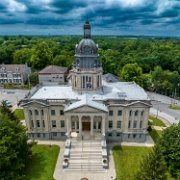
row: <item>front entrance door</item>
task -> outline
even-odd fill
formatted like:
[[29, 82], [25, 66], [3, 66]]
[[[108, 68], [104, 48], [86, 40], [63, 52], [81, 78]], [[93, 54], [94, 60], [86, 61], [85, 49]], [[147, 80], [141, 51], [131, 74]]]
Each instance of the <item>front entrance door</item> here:
[[90, 122], [82, 122], [82, 130], [85, 131], [90, 131]]

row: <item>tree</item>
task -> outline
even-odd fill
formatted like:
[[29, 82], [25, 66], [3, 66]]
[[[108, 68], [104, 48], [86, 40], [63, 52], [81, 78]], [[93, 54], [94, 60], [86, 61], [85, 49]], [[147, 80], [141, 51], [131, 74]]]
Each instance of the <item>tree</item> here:
[[13, 63], [18, 64], [23, 64], [28, 63], [29, 65], [32, 53], [32, 51], [31, 50], [27, 48], [23, 48], [23, 49], [18, 50], [17, 49], [13, 55]]
[[[161, 151], [163, 155], [169, 169], [173, 177], [178, 177], [179, 174], [180, 176], [180, 127], [180, 123], [179, 123], [171, 126], [165, 130], [164, 130], [163, 134], [158, 143], [161, 149]], [[179, 175], [179, 179], [180, 177]]]
[[49, 48], [47, 43], [45, 42], [40, 42], [42, 43], [37, 44], [33, 50], [33, 55], [31, 57], [31, 62], [32, 66], [36, 69], [41, 69], [48, 65], [52, 61], [53, 57], [53, 54], [50, 48]]
[[28, 139], [26, 134], [26, 130], [19, 121], [12, 121], [12, 119], [10, 119], [9, 115], [1, 109], [0, 116], [0, 173], [0, 179], [6, 180], [13, 179], [21, 179], [23, 176], [23, 172], [26, 165], [31, 154], [31, 144], [28, 144], [27, 141]]
[[30, 84], [34, 86], [38, 84], [39, 82], [38, 76], [38, 72], [33, 72], [30, 76], [29, 78], [30, 82]]
[[148, 155], [144, 157], [143, 161], [141, 162], [139, 171], [137, 172], [136, 179], [139, 180], [165, 180], [167, 179], [166, 174], [167, 169], [161, 152], [159, 147], [157, 146], [156, 145]]
[[14, 114], [7, 106], [5, 101], [2, 101], [1, 105], [0, 106], [0, 114], [3, 114], [9, 117], [9, 119], [13, 121], [17, 121], [18, 119], [17, 118]]
[[133, 64], [127, 64], [123, 67], [121, 72], [120, 75], [120, 79], [122, 79], [126, 81], [134, 81], [139, 84], [141, 85], [142, 83], [142, 69], [137, 65], [139, 64], [135, 63]]

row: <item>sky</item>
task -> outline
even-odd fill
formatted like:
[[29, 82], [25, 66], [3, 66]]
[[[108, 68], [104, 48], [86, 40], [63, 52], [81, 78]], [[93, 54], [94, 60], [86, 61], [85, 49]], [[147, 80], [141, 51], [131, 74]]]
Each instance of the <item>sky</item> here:
[[180, 0], [0, 0], [0, 35], [81, 35], [83, 23], [88, 19], [92, 26], [92, 34], [97, 35], [133, 35], [137, 36], [141, 35], [148, 36], [173, 36], [180, 37]]

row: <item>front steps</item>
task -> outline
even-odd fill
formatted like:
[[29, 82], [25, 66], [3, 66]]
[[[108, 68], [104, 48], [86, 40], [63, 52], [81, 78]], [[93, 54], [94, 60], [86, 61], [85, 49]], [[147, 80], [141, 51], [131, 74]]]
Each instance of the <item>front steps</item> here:
[[89, 171], [98, 172], [107, 171], [103, 168], [102, 163], [102, 150], [101, 141], [99, 140], [83, 140], [71, 139], [70, 157], [69, 158], [68, 162], [68, 166], [66, 169], [66, 170], [77, 171]]

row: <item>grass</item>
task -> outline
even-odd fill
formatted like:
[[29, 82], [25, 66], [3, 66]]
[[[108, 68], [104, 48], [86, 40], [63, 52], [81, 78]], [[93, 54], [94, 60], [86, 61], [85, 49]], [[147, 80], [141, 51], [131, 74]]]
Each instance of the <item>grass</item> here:
[[4, 88], [7, 89], [21, 89], [28, 90], [32, 88], [28, 86], [30, 85], [22, 85], [8, 84], [4, 84]]
[[24, 120], [25, 118], [23, 109], [16, 109], [14, 112], [15, 116], [20, 120]]
[[115, 178], [118, 180], [134, 180], [135, 175], [138, 169], [143, 156], [147, 154], [150, 150], [152, 148], [144, 147], [143, 147], [125, 146], [115, 146], [113, 149], [113, 155], [115, 163], [116, 173], [117, 177]]
[[148, 124], [150, 125], [157, 126], [166, 127], [166, 125], [159, 119], [152, 116], [149, 116], [149, 120]]
[[25, 172], [26, 176], [25, 180], [54, 180], [53, 175], [56, 163], [60, 148], [59, 147], [59, 146], [54, 145], [50, 147], [49, 145], [34, 145], [32, 148], [32, 158], [30, 159]]
[[158, 130], [153, 129], [149, 131], [149, 133], [151, 136], [154, 142], [156, 143], [159, 138], [161, 135], [163, 131], [160, 131]]
[[170, 107], [168, 108], [175, 110], [180, 110], [180, 107], [174, 104], [172, 104], [168, 106]]

